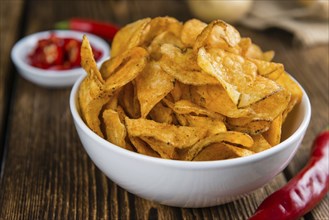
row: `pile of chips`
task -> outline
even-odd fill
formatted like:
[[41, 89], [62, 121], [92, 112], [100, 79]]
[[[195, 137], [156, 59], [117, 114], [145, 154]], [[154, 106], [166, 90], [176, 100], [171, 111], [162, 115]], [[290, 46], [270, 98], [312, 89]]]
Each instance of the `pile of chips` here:
[[271, 61], [274, 55], [273, 51], [264, 52], [248, 38], [242, 38], [234, 27], [220, 20], [216, 20], [208, 24], [192, 19], [182, 23], [172, 17], [158, 17], [141, 19], [122, 28], [116, 35], [112, 43], [111, 58], [103, 63], [100, 69], [97, 68], [88, 39], [84, 35], [81, 51], [82, 65], [87, 74], [79, 89], [78, 99], [82, 118], [91, 130], [110, 142], [120, 147], [146, 155], [168, 159], [201, 161], [226, 159], [247, 156], [267, 149], [280, 143], [282, 124], [293, 107], [301, 101], [302, 92], [298, 84], [286, 73], [282, 64]]

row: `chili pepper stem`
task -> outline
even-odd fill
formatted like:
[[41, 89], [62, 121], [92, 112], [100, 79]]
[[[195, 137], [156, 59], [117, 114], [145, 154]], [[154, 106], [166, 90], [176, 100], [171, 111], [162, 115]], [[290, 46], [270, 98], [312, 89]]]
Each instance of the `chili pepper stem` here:
[[55, 25], [56, 30], [57, 29], [64, 30], [69, 29], [69, 22], [67, 21], [59, 21], [61, 22], [57, 22]]

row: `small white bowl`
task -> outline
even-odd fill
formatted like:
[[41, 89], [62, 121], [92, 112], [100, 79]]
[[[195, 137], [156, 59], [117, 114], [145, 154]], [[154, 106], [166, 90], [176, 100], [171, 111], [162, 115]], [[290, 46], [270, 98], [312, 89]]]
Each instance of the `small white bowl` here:
[[49, 31], [39, 32], [25, 37], [20, 40], [16, 43], [12, 49], [11, 54], [11, 58], [21, 76], [30, 81], [36, 84], [46, 87], [65, 87], [73, 85], [80, 76], [85, 75], [85, 71], [81, 67], [68, 70], [47, 70], [31, 66], [28, 61], [28, 54], [34, 49], [37, 44], [38, 40], [48, 38], [52, 33], [59, 37], [67, 37], [74, 38], [81, 41], [84, 34], [87, 36], [92, 46], [98, 50], [102, 51], [102, 55], [96, 63], [100, 66], [110, 55], [110, 48], [107, 42], [99, 37], [91, 34], [76, 31], [66, 30], [51, 30]]
[[180, 161], [155, 158], [147, 156], [126, 150], [114, 145], [98, 136], [93, 131], [89, 129], [80, 116], [77, 98], [77, 92], [84, 77], [80, 77], [75, 84], [72, 89], [70, 96], [70, 108], [77, 131], [83, 146], [90, 157], [99, 169], [109, 178], [121, 187], [134, 194], [146, 199], [158, 202], [167, 205], [181, 207], [207, 207], [222, 204], [233, 200], [261, 187], [272, 179], [287, 166], [295, 154], [303, 138], [309, 124], [311, 116], [311, 108], [309, 98], [303, 89], [302, 101], [289, 115], [283, 127], [283, 135], [284, 141], [275, 147], [253, 155], [245, 157], [218, 161], [206, 161], [202, 162], [192, 161]]

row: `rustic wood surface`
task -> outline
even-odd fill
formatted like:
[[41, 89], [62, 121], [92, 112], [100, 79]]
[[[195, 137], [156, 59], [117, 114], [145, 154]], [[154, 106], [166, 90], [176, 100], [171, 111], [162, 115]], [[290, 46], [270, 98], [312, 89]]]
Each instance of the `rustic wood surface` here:
[[[168, 15], [184, 21], [192, 17], [184, 1], [178, 0], [114, 0], [82, 1], [0, 0], [0, 47], [1, 51], [0, 70], [0, 160], [1, 167], [0, 184], [0, 219], [144, 219], [246, 219], [251, 215], [266, 196], [282, 186], [304, 166], [307, 161], [311, 144], [316, 134], [329, 123], [328, 94], [329, 84], [329, 45], [321, 45], [308, 48], [294, 47], [292, 36], [284, 31], [273, 29], [262, 32], [254, 31], [240, 26], [236, 26], [243, 36], [249, 36], [265, 50], [273, 48], [276, 52], [275, 61], [284, 63], [287, 71], [299, 81], [309, 95], [312, 105], [312, 119], [304, 139], [296, 155], [286, 169], [265, 186], [240, 199], [230, 203], [210, 208], [196, 209], [188, 209], [169, 207], [145, 200], [127, 192], [105, 177], [103, 173], [97, 169], [82, 147], [73, 124], [68, 105], [70, 88], [60, 89], [49, 89], [34, 85], [19, 76], [10, 59], [10, 52], [13, 45], [18, 39], [34, 32], [52, 29], [55, 22], [77, 16], [109, 21], [122, 25], [147, 16], [151, 17]], [[316, 208], [304, 216], [304, 219], [329, 219], [329, 197], [327, 196]]]

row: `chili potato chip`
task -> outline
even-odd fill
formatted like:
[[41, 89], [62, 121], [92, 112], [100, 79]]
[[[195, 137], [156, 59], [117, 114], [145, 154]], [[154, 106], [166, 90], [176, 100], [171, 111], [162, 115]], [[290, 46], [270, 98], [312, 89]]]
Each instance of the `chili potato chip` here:
[[208, 136], [210, 136], [215, 135], [219, 133], [227, 131], [225, 123], [221, 119], [206, 117], [190, 115], [184, 115], [184, 116], [186, 120], [186, 124], [187, 126], [198, 127], [203, 127], [208, 129], [207, 137]]
[[136, 149], [138, 153], [139, 153], [150, 156], [155, 157], [160, 157], [160, 155], [155, 151], [146, 143], [138, 137], [129, 136], [129, 139], [130, 141]]
[[115, 111], [111, 109], [108, 109], [103, 112], [103, 117], [104, 123], [106, 130], [106, 134], [107, 140], [108, 140], [112, 143], [124, 148], [126, 147], [126, 144], [125, 139], [127, 134], [126, 129], [124, 125], [120, 120], [118, 112]]
[[243, 108], [239, 109], [233, 102], [228, 95], [224, 88], [220, 85], [208, 85], [206, 86], [202, 86], [192, 87], [190, 91], [191, 91], [192, 101], [197, 104], [211, 111], [219, 113], [225, 116], [235, 118], [251, 116], [253, 114], [249, 108]]
[[126, 118], [126, 124], [128, 133], [132, 136], [145, 137], [152, 137], [163, 142], [173, 145], [174, 147], [183, 148], [188, 147], [194, 144], [201, 139], [205, 137], [207, 133], [207, 129], [198, 127], [179, 126], [171, 125], [173, 124], [158, 123], [151, 120], [143, 119], [132, 119]]
[[119, 103], [122, 107], [126, 114], [131, 118], [139, 118], [141, 114], [140, 109], [140, 105], [136, 94], [137, 94], [135, 83], [134, 81], [131, 81], [123, 87], [120, 93], [119, 99]]
[[150, 62], [144, 69], [142, 73], [136, 78], [137, 96], [140, 104], [141, 112], [141, 118], [145, 118], [154, 106], [161, 100], [173, 89], [174, 85], [173, 83], [174, 79], [173, 77], [164, 72], [156, 62]]
[[281, 130], [283, 121], [282, 120], [283, 118], [281, 113], [280, 115], [271, 122], [271, 125], [270, 125], [268, 130], [262, 134], [263, 136], [271, 146], [274, 146], [280, 143], [281, 139]]
[[148, 47], [147, 49], [150, 53], [150, 55], [154, 60], [158, 60], [161, 58], [162, 54], [160, 49], [163, 44], [170, 44], [180, 48], [183, 48], [183, 45], [179, 38], [173, 33], [168, 31], [164, 32], [155, 37]]
[[283, 117], [283, 121], [284, 121], [287, 115], [294, 107], [296, 105], [301, 102], [302, 96], [302, 91], [299, 85], [285, 72], [284, 73], [280, 75], [280, 77], [275, 81], [279, 84], [284, 88], [290, 92], [291, 96], [291, 98], [286, 109], [284, 111]]
[[149, 114], [150, 118], [155, 121], [157, 122], [171, 124], [173, 123], [173, 113], [172, 109], [167, 107], [162, 104], [162, 102], [159, 102], [153, 107]]
[[101, 74], [98, 69], [92, 53], [92, 49], [86, 36], [83, 36], [82, 44], [81, 49], [81, 57], [82, 61], [81, 64], [84, 69], [87, 73], [87, 77], [83, 81], [80, 86], [79, 93], [79, 103], [82, 117], [88, 126], [96, 133], [103, 138], [103, 134], [100, 128], [100, 121], [98, 117], [104, 104], [108, 101], [109, 97], [111, 94], [103, 92], [104, 81]]
[[227, 125], [229, 129], [245, 133], [252, 135], [254, 135], [262, 133], [268, 130], [271, 124], [271, 121], [265, 120], [260, 120], [254, 119], [256, 120], [251, 120], [248, 122], [244, 124], [235, 124], [233, 123], [241, 120], [239, 119], [228, 119], [227, 121]]
[[148, 53], [146, 50], [140, 47], [134, 47], [124, 52], [113, 59], [118, 59], [118, 61], [115, 68], [113, 68], [113, 72], [106, 80], [104, 86], [105, 91], [113, 92], [117, 89], [125, 85], [137, 77], [138, 74], [143, 70], [147, 63]]
[[120, 29], [116, 34], [112, 42], [111, 49], [111, 56], [114, 57], [125, 51], [129, 49], [140, 45], [142, 41], [144, 35], [145, 29], [150, 22], [152, 18], [144, 18], [129, 24]]
[[203, 149], [211, 144], [215, 143], [219, 143], [223, 142], [228, 143], [239, 146], [239, 145], [243, 146], [247, 148], [252, 147], [254, 143], [253, 139], [248, 135], [244, 133], [233, 131], [229, 131], [225, 132], [219, 133], [213, 136], [210, 136], [201, 140], [191, 147], [187, 152], [184, 158], [186, 160], [193, 160], [196, 155]]
[[177, 153], [177, 149], [173, 146], [167, 143], [163, 142], [151, 137], [142, 137], [141, 139], [145, 142], [155, 151], [163, 158], [168, 159], [177, 159], [178, 157]]
[[190, 19], [183, 24], [183, 26], [181, 34], [181, 40], [185, 45], [187, 47], [193, 47], [194, 43], [195, 43], [196, 39], [202, 31], [207, 25], [207, 24], [197, 19]]
[[252, 137], [254, 141], [254, 145], [251, 147], [247, 149], [250, 150], [256, 153], [266, 150], [272, 147], [263, 136], [262, 134], [257, 134], [259, 135], [252, 135]]
[[155, 18], [154, 18], [150, 21], [145, 29], [145, 33], [143, 37], [143, 42], [141, 45], [146, 47], [150, 45], [153, 40], [159, 35], [165, 32], [168, 32], [173, 34], [179, 38], [181, 33], [182, 27], [183, 27], [181, 21], [180, 23], [177, 19], [170, 17], [157, 17]]
[[203, 149], [199, 154], [197, 154], [193, 161], [203, 161], [222, 160], [229, 159], [246, 156], [254, 154], [254, 152], [246, 149], [241, 148], [221, 142], [222, 143], [217, 143], [211, 144]]
[[227, 49], [235, 47], [238, 45], [241, 39], [240, 33], [232, 26], [221, 20], [214, 20], [204, 28], [200, 35], [198, 35], [198, 36], [195, 43], [193, 47], [194, 51], [198, 51], [201, 47], [207, 47], [216, 48]]
[[191, 49], [182, 50], [170, 44], [163, 44], [161, 47], [162, 58], [159, 62], [161, 66], [161, 68], [165, 71], [170, 75], [179, 81], [185, 84], [194, 85], [216, 84], [220, 83], [214, 77], [202, 71], [200, 67], [196, 64], [196, 57], [194, 53]]

